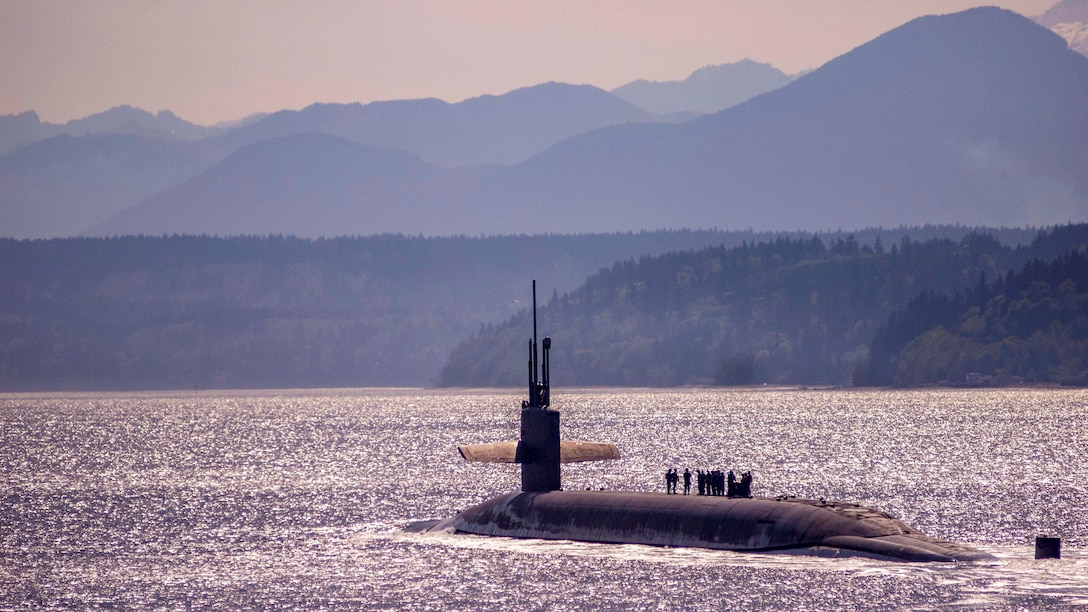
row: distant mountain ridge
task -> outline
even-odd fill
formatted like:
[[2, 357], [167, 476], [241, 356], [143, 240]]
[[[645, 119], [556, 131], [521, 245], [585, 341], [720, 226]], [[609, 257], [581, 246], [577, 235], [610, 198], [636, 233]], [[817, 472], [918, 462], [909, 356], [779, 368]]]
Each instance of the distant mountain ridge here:
[[484, 198], [516, 218], [544, 202], [553, 205], [547, 231], [608, 227], [617, 219], [638, 219], [643, 227], [684, 227], [825, 228], [928, 223], [1048, 224], [1083, 219], [1088, 213], [1088, 113], [1082, 112], [1088, 96], [1088, 59], [1069, 51], [1057, 36], [1008, 10], [982, 8], [951, 15], [917, 18], [787, 85], [729, 109], [676, 126], [616, 126], [573, 138], [512, 169]]
[[1088, 0], [1063, 0], [1034, 19], [1039, 23], [1049, 28], [1066, 40], [1072, 50], [1088, 56]]
[[616, 124], [665, 121], [671, 119], [637, 107], [597, 87], [550, 82], [514, 90], [500, 96], [485, 95], [452, 104], [436, 99], [386, 101], [367, 104], [314, 104], [300, 111], [281, 111], [253, 124], [232, 131], [223, 138], [236, 145], [253, 143], [281, 136], [309, 132], [333, 135], [369, 146], [406, 149], [429, 163], [447, 167], [490, 164], [507, 164], [519, 162], [566, 138], [598, 128]]
[[[454, 208], [430, 205], [439, 194], [454, 197], [474, 176], [467, 171], [453, 172], [427, 163], [407, 151], [368, 146], [327, 134], [305, 133], [273, 138], [243, 147], [202, 174], [150, 198], [114, 216], [102, 233], [111, 234], [168, 233], [234, 235], [288, 234], [306, 236], [332, 235], [329, 228], [347, 218], [364, 218], [367, 226], [343, 226], [338, 235], [388, 233], [440, 235], [456, 223]], [[251, 203], [253, 207], [238, 207], [235, 202]], [[403, 208], [417, 213], [404, 216]], [[418, 193], [412, 191], [414, 185], [422, 186]], [[389, 207], [388, 202], [397, 202], [397, 207]]]
[[1088, 0], [1062, 0], [1034, 19], [1035, 21], [1049, 28], [1051, 28], [1062, 23], [1067, 23], [1088, 22]]
[[170, 111], [164, 110], [154, 114], [127, 105], [113, 108], [81, 119], [71, 120], [64, 124], [43, 123], [33, 110], [15, 115], [0, 116], [0, 154], [12, 151], [20, 146], [65, 134], [75, 136], [114, 134], [124, 134], [172, 140], [195, 140], [221, 133], [221, 129], [196, 125], [178, 117]]
[[[433, 99], [357, 104], [324, 104], [272, 114], [194, 141], [188, 124], [165, 111], [155, 115], [125, 106], [66, 126], [73, 135], [49, 138], [0, 155], [0, 231], [12, 237], [47, 237], [91, 233], [257, 232], [266, 227], [306, 235], [336, 235], [399, 231], [453, 234], [613, 231], [690, 227], [809, 229], [935, 223], [1038, 225], [1083, 220], [1087, 207], [1088, 130], [1083, 106], [1088, 94], [1085, 58], [1070, 52], [1059, 37], [1007, 10], [986, 8], [910, 22], [788, 84], [720, 112], [678, 123], [679, 115], [653, 114], [598, 88], [550, 83], [452, 104]], [[40, 137], [43, 124], [33, 112], [0, 118], [0, 142]], [[420, 171], [374, 179], [362, 161], [379, 166], [410, 151]], [[337, 173], [287, 151], [292, 146], [331, 166], [354, 169]], [[717, 75], [721, 66], [694, 72], [689, 82]], [[285, 187], [272, 194], [244, 187], [263, 183]], [[286, 173], [282, 159], [301, 160]], [[336, 150], [349, 156], [343, 165], [334, 158]], [[290, 189], [280, 175], [294, 177]]]
[[[680, 124], [634, 123], [615, 125], [571, 137], [517, 165], [467, 171], [458, 178], [434, 172], [387, 184], [339, 209], [343, 215], [316, 220], [310, 210], [325, 192], [346, 188], [326, 185], [270, 212], [261, 202], [234, 197], [217, 200], [233, 216], [330, 235], [378, 233], [442, 218], [441, 234], [567, 233], [672, 228], [826, 229], [942, 223], [1037, 226], [1083, 220], [1088, 214], [1088, 113], [1082, 112], [1088, 96], [1088, 59], [1069, 50], [1059, 37], [1022, 16], [1001, 9], [980, 8], [949, 15], [918, 18], [870, 42], [783, 87], [723, 111]], [[169, 199], [145, 201], [142, 226], [111, 219], [93, 230], [98, 234], [181, 231], [166, 219], [179, 219], [209, 192], [177, 188]], [[209, 218], [190, 214], [186, 231], [225, 233]], [[267, 169], [263, 180], [275, 181]]]
[[755, 96], [780, 87], [790, 82], [791, 77], [770, 65], [746, 59], [735, 63], [704, 67], [697, 70], [684, 80], [660, 82], [637, 80], [612, 90], [612, 93], [646, 110], [664, 114], [691, 111], [706, 114], [720, 111], [745, 101]]
[[0, 234], [23, 238], [41, 238], [75, 235], [96, 223], [198, 174], [222, 158], [224, 153], [199, 142], [180, 142], [127, 134], [106, 134], [75, 137], [64, 134], [25, 146], [0, 158]]
[[[598, 88], [549, 83], [496, 96], [483, 96], [455, 104], [434, 100], [380, 102], [367, 105], [324, 104], [247, 119], [235, 127], [200, 128], [217, 135], [191, 140], [179, 137], [196, 135], [168, 111], [156, 115], [124, 107], [61, 126], [42, 124], [34, 113], [0, 117], [0, 140], [32, 142], [0, 156], [0, 232], [10, 237], [37, 238], [75, 235], [144, 200], [166, 202], [185, 190], [184, 182], [208, 170], [233, 153], [244, 151], [270, 161], [259, 153], [260, 142], [282, 150], [282, 137], [319, 134], [353, 142], [361, 147], [409, 151], [438, 165], [469, 166], [516, 161], [539, 151], [565, 137], [615, 123], [667, 120], [638, 108]], [[386, 189], [384, 199], [361, 193], [359, 201], [381, 201], [371, 210], [373, 222], [388, 217], [405, 206], [395, 204], [388, 214], [377, 210], [399, 196], [396, 189]], [[304, 206], [293, 218], [305, 221], [300, 226], [280, 215], [273, 224], [288, 233], [311, 226]], [[329, 217], [320, 231], [356, 232], [366, 228]], [[442, 196], [445, 183], [405, 184], [405, 190]], [[253, 184], [261, 175], [241, 177], [230, 171], [210, 174]], [[308, 205], [324, 196], [316, 191], [295, 202]], [[338, 164], [337, 160], [308, 149], [329, 163]], [[408, 227], [412, 234], [423, 230], [398, 222], [395, 227]], [[329, 190], [343, 193], [347, 186], [329, 186]], [[60, 130], [62, 134], [39, 140], [44, 134]], [[256, 233], [259, 223], [240, 232]], [[463, 173], [469, 178], [479, 171], [470, 168]], [[256, 171], [260, 163], [256, 160], [247, 167]], [[165, 232], [183, 231], [184, 223]], [[230, 186], [211, 191], [231, 193]], [[140, 217], [140, 213], [128, 213], [126, 219]], [[351, 184], [352, 178], [340, 174], [341, 179]], [[222, 233], [225, 228], [211, 228], [212, 233]], [[261, 212], [257, 219], [272, 219]]]

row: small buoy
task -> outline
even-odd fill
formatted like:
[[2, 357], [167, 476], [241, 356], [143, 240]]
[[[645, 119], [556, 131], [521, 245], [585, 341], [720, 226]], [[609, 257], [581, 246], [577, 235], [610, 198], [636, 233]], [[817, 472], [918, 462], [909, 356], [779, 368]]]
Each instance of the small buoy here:
[[1061, 541], [1058, 537], [1036, 536], [1035, 559], [1060, 559], [1061, 555]]

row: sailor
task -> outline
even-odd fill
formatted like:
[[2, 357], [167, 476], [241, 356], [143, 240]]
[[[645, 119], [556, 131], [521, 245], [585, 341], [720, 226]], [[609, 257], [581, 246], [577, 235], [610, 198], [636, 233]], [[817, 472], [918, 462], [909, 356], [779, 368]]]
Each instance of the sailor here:
[[686, 467], [683, 474], [684, 488], [684, 495], [689, 495], [691, 488], [691, 480], [692, 476], [690, 470]]

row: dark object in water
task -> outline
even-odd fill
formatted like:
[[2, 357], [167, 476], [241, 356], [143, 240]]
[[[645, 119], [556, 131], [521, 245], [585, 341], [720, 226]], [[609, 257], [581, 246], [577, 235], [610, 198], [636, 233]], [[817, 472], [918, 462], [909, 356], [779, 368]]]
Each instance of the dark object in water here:
[[1035, 559], [1061, 559], [1061, 541], [1058, 537], [1036, 536]]
[[685, 547], [697, 547], [738, 551], [765, 551], [788, 550], [817, 553], [842, 551], [878, 558], [907, 561], [975, 561], [993, 558], [989, 555], [960, 544], [935, 539], [918, 533], [900, 521], [884, 513], [853, 504], [790, 498], [743, 498], [683, 496], [654, 493], [592, 491], [518, 492], [493, 498], [431, 526], [428, 530], [454, 529], [459, 532], [481, 535]]
[[522, 404], [521, 435], [518, 441], [462, 446], [458, 448], [463, 458], [472, 461], [522, 464], [522, 492], [499, 496], [467, 509], [451, 519], [410, 524], [409, 531], [452, 530], [479, 535], [707, 548], [740, 551], [841, 551], [887, 559], [909, 561], [973, 561], [993, 558], [989, 555], [966, 546], [925, 536], [885, 513], [853, 504], [789, 498], [684, 496], [656, 493], [560, 490], [560, 463], [620, 458], [618, 449], [610, 443], [560, 441], [559, 432], [560, 412], [550, 409], [549, 359], [550, 337], [544, 340], [542, 370], [538, 377], [535, 286], [533, 282], [534, 334], [530, 342], [529, 375], [529, 399]]

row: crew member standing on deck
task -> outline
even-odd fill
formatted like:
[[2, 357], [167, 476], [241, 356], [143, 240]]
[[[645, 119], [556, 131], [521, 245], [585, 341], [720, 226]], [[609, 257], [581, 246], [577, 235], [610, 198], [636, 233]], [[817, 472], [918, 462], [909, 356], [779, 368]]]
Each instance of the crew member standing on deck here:
[[692, 474], [688, 468], [686, 468], [683, 474], [684, 488], [684, 495], [688, 495], [690, 494]]

